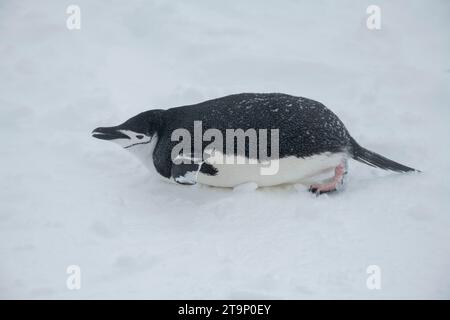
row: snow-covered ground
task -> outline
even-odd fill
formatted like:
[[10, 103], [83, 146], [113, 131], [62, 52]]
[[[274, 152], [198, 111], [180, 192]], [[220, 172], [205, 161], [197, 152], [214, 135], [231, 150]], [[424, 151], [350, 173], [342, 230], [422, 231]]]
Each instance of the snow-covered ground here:
[[[209, 1], [24, 1], [0, 0], [0, 298], [294, 298], [450, 298], [450, 125], [450, 1], [391, 1]], [[320, 100], [338, 114], [354, 137], [366, 147], [402, 163], [423, 170], [423, 174], [395, 175], [351, 161], [347, 190], [331, 196], [314, 197], [302, 187], [232, 190], [171, 185], [153, 176], [132, 156], [113, 144], [91, 138], [90, 131], [97, 126], [117, 124], [143, 110], [176, 106], [239, 92], [282, 92]], [[371, 31], [366, 28], [366, 7], [377, 3], [382, 9], [382, 30]], [[66, 29], [66, 8], [71, 3], [81, 7], [81, 30]], [[68, 290], [66, 268], [70, 265], [81, 266], [81, 290]], [[368, 290], [366, 267], [377, 264], [381, 271], [381, 290]]]

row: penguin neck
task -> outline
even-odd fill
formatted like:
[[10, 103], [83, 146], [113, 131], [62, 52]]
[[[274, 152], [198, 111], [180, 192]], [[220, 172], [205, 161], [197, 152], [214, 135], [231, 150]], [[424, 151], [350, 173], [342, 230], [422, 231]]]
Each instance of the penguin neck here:
[[135, 156], [151, 171], [156, 171], [153, 161], [153, 153], [155, 149], [156, 145], [158, 141], [158, 137], [156, 133], [152, 136], [152, 137], [151, 141], [149, 143], [141, 144], [134, 146], [133, 147], [128, 149], [131, 153]]

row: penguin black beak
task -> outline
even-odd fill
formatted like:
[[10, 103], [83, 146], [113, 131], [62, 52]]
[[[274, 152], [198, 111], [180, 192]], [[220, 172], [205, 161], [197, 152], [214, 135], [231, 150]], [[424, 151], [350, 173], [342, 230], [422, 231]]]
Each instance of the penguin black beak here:
[[92, 132], [92, 137], [104, 140], [127, 139], [131, 138], [125, 134], [121, 132], [116, 128], [118, 127], [101, 127], [94, 129]]

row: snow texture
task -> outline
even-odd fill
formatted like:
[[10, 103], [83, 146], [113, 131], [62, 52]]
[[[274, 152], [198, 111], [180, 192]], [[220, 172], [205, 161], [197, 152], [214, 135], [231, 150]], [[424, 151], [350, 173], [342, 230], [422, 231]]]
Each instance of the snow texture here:
[[[72, 1], [81, 7], [81, 30], [67, 30], [67, 1], [0, 1], [0, 224], [0, 297], [41, 299], [116, 298], [272, 298], [276, 299], [353, 298], [450, 298], [450, 188], [449, 184], [450, 56], [450, 1], [375, 1], [382, 9], [382, 30], [368, 30], [366, 9], [374, 1], [195, 1]], [[95, 127], [115, 125], [144, 110], [179, 106], [238, 92], [282, 92], [318, 100], [334, 111], [361, 145], [401, 163], [422, 170], [422, 174], [394, 174], [350, 161], [346, 189], [338, 194], [315, 197], [302, 186], [256, 189], [247, 186], [237, 190], [169, 184], [154, 176], [130, 154], [111, 143], [91, 138], [90, 133]], [[69, 290], [66, 286], [68, 265], [81, 266], [81, 290]], [[366, 283], [370, 264], [381, 268], [381, 290], [368, 290]]]

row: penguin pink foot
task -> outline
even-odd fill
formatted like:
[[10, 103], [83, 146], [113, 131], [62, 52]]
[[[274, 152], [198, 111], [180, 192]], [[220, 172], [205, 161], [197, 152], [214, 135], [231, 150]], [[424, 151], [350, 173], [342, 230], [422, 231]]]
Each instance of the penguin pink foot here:
[[314, 184], [310, 186], [309, 191], [318, 195], [325, 193], [333, 192], [335, 191], [343, 184], [344, 176], [346, 173], [346, 165], [344, 161], [343, 163], [339, 164], [335, 169], [335, 174], [331, 181], [327, 183], [321, 184]]

